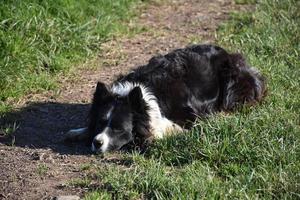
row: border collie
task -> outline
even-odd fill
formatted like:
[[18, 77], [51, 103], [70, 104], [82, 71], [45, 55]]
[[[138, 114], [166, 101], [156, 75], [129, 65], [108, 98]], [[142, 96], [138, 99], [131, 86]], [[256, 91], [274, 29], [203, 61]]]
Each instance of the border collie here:
[[87, 139], [91, 145], [93, 152], [104, 152], [118, 150], [128, 143], [141, 144], [154, 138], [161, 138], [168, 134], [175, 132], [180, 132], [191, 127], [196, 118], [205, 116], [221, 111], [231, 111], [244, 104], [253, 104], [260, 101], [264, 96], [266, 89], [264, 77], [254, 68], [249, 66], [241, 54], [231, 54], [218, 46], [210, 45], [194, 45], [181, 49], [177, 49], [168, 54], [155, 56], [145, 65], [132, 70], [129, 74], [121, 76], [109, 86], [98, 82], [90, 110], [88, 126], [84, 128], [70, 130], [67, 135], [67, 139], [72, 141]]

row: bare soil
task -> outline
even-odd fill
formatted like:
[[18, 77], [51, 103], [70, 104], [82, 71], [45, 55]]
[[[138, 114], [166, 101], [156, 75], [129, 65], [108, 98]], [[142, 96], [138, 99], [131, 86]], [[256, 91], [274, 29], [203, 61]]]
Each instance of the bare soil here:
[[[219, 24], [228, 18], [230, 11], [247, 8], [236, 5], [230, 0], [171, 0], [166, 3], [151, 3], [145, 7], [135, 21], [134, 25], [143, 26], [145, 31], [131, 37], [118, 37], [100, 46], [104, 50], [95, 59], [84, 64], [72, 72], [72, 77], [62, 77], [59, 91], [30, 95], [18, 102], [19, 109], [10, 115], [18, 119], [18, 128], [14, 134], [9, 137], [0, 136], [0, 199], [51, 199], [56, 196], [63, 195], [78, 195], [82, 197], [88, 189], [72, 187], [68, 183], [73, 179], [82, 179], [85, 175], [81, 169], [83, 164], [94, 163], [101, 165], [104, 161], [90, 153], [89, 147], [84, 144], [67, 144], [63, 142], [64, 134], [71, 128], [81, 127], [85, 125], [90, 99], [97, 81], [110, 83], [116, 75], [129, 71], [132, 67], [144, 64], [154, 55], [163, 54], [171, 50], [183, 47], [193, 42], [210, 43], [215, 42], [215, 32]], [[86, 67], [90, 64], [94, 67]]]

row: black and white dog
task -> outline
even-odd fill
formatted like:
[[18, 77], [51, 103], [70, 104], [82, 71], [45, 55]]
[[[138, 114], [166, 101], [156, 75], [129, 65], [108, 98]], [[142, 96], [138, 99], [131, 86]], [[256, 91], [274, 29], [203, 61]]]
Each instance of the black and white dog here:
[[209, 114], [221, 111], [231, 111], [243, 104], [254, 104], [262, 99], [266, 91], [265, 80], [255, 68], [248, 66], [241, 54], [230, 54], [220, 47], [211, 45], [196, 45], [176, 50], [164, 56], [160, 55], [152, 58], [147, 65], [141, 66], [135, 69], [125, 76], [121, 76], [108, 87], [99, 81], [97, 85], [89, 115], [89, 120], [88, 127], [68, 131], [67, 139], [76, 140], [88, 139], [94, 152], [104, 152], [117, 150], [129, 143], [133, 142], [140, 144], [153, 138], [161, 138], [170, 133], [175, 132], [179, 132], [191, 126], [197, 117], [204, 117]]

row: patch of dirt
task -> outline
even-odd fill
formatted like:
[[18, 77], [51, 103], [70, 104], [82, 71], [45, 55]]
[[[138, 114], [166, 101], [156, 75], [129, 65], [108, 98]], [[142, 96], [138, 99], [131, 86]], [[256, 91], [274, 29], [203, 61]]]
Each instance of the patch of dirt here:
[[97, 81], [110, 83], [117, 74], [128, 72], [132, 67], [144, 64], [153, 56], [157, 54], [163, 54], [171, 50], [183, 47], [193, 42], [213, 43], [216, 29], [220, 23], [228, 18], [229, 11], [248, 8], [237, 6], [230, 0], [171, 0], [166, 3], [151, 3], [144, 8], [137, 20], [137, 25], [145, 27], [145, 31], [132, 37], [125, 37], [117, 38], [102, 45], [103, 52], [95, 59], [83, 65], [93, 65], [93, 68], [81, 68], [72, 74], [77, 78], [61, 78], [61, 88], [57, 93], [49, 92], [41, 94], [28, 96], [18, 103], [20, 108], [17, 112], [12, 114], [19, 117], [19, 127], [14, 135], [9, 139], [0, 136], [0, 199], [51, 199], [56, 196], [63, 195], [77, 195], [82, 196], [86, 192], [85, 188], [72, 187], [67, 184], [72, 180], [85, 177], [84, 173], [80, 169], [83, 164], [95, 163], [102, 165], [100, 159], [90, 154], [89, 147], [83, 144], [66, 145], [63, 141], [65, 132], [71, 128], [81, 127], [85, 125], [90, 99]]

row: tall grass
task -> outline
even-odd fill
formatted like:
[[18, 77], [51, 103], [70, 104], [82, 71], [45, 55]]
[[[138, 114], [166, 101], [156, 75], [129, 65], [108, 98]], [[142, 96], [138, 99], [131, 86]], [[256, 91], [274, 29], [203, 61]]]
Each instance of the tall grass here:
[[74, 63], [85, 60], [89, 56], [93, 55], [99, 51], [101, 42], [105, 41], [114, 34], [128, 32], [130, 28], [123, 23], [127, 21], [133, 16], [134, 6], [139, 0], [63, 0], [6, 0], [1, 2], [0, 9], [0, 113], [5, 111], [8, 108], [7, 99], [16, 99], [29, 92], [52, 89], [56, 86], [55, 81], [55, 75], [67, 71]]
[[260, 69], [267, 78], [268, 82], [268, 95], [262, 104], [250, 108], [246, 107], [235, 113], [228, 115], [220, 114], [203, 121], [199, 121], [196, 127], [189, 133], [170, 137], [156, 142], [145, 155], [133, 154], [121, 155], [123, 159], [122, 163], [130, 163], [125, 165], [118, 164], [96, 165], [89, 168], [88, 176], [94, 184], [88, 184], [84, 187], [93, 187], [94, 192], [87, 194], [86, 199], [109, 199], [113, 196], [122, 199], [142, 198], [147, 199], [300, 199], [300, 132], [299, 121], [300, 95], [299, 88], [300, 66], [299, 52], [300, 48], [299, 17], [299, 2], [295, 0], [262, 0], [257, 3], [256, 11], [252, 13], [239, 13], [233, 14], [232, 19], [219, 29], [217, 40], [222, 46], [234, 50], [240, 50], [247, 56], [250, 63]]

